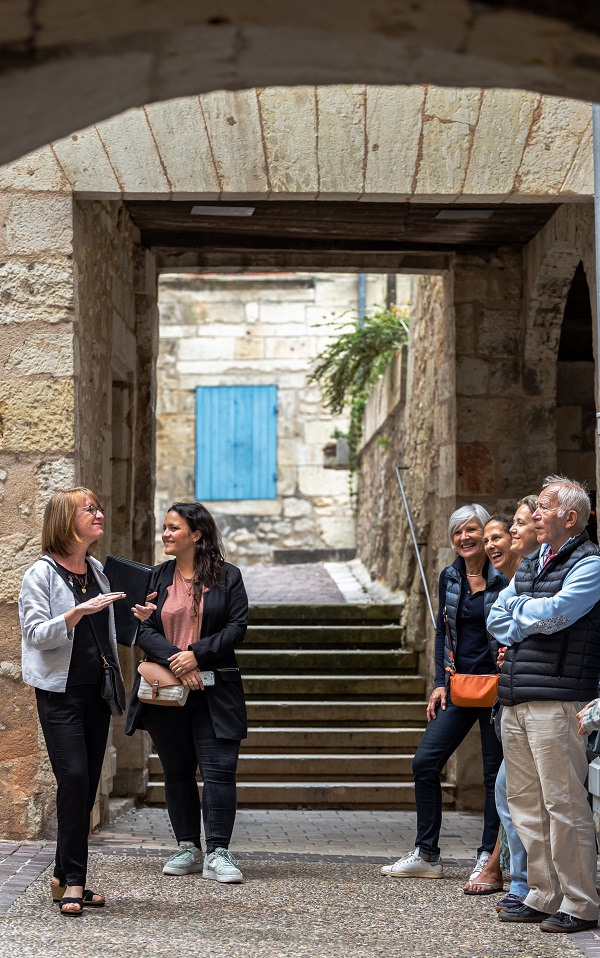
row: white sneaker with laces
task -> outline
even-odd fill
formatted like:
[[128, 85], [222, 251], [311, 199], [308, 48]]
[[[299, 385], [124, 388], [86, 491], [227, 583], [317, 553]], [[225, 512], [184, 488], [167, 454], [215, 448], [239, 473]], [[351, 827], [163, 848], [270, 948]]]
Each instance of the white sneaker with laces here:
[[491, 858], [491, 854], [486, 851], [482, 851], [477, 857], [474, 869], [469, 877], [469, 881], [474, 882], [478, 877]]
[[224, 883], [243, 883], [243, 874], [237, 866], [238, 864], [236, 860], [227, 849], [218, 846], [215, 851], [205, 856], [202, 877]]
[[392, 877], [408, 877], [438, 879], [443, 877], [443, 866], [441, 858], [434, 862], [430, 862], [420, 857], [419, 848], [414, 848], [414, 850], [401, 858], [391, 865], [386, 865], [381, 868], [381, 874]]
[[168, 858], [163, 868], [163, 874], [167, 875], [182, 876], [202, 871], [202, 852], [191, 842], [182, 841], [178, 843], [179, 845], [178, 851]]

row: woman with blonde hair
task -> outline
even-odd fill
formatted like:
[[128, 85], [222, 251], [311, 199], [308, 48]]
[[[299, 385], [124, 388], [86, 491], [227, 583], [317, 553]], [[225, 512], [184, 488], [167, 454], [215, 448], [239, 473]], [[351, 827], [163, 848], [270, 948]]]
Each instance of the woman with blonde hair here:
[[[47, 503], [42, 526], [42, 556], [25, 572], [19, 597], [19, 612], [22, 634], [22, 672], [24, 682], [34, 687], [39, 718], [57, 785], [57, 844], [54, 875], [51, 885], [52, 897], [65, 917], [81, 916], [84, 906], [103, 907], [105, 898], [86, 888], [89, 820], [99, 782], [112, 712], [101, 692], [107, 669], [111, 671], [116, 684], [121, 680], [112, 604], [126, 593], [112, 592], [100, 562], [87, 553], [103, 536], [104, 513], [97, 497], [89, 488], [77, 487], [55, 493]], [[154, 607], [149, 604], [131, 610], [141, 621], [151, 614]]]

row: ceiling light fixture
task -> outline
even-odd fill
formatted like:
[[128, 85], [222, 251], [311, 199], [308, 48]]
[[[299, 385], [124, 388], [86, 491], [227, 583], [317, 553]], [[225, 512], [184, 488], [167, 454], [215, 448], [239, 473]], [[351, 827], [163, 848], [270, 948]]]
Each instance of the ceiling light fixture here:
[[217, 206], [206, 206], [194, 205], [191, 210], [191, 215], [218, 217], [248, 217], [253, 215], [255, 208], [251, 207]]
[[494, 214], [494, 209], [443, 209], [438, 212], [434, 218], [437, 220], [485, 220], [490, 218]]

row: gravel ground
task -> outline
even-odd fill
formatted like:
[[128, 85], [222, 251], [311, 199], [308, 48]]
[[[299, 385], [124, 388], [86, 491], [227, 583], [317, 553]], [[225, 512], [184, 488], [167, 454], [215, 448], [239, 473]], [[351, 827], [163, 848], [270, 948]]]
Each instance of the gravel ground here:
[[81, 919], [63, 919], [49, 900], [49, 869], [30, 886], [0, 921], [0, 957], [5, 958], [70, 958], [131, 958], [206, 958], [391, 958], [563, 958], [582, 955], [572, 938], [542, 934], [535, 925], [507, 926], [499, 924], [494, 907], [496, 897], [470, 898], [463, 895], [464, 868], [448, 869], [448, 879], [435, 881], [396, 880], [380, 877], [376, 863], [325, 862], [241, 860], [246, 879], [243, 885], [221, 885], [193, 876], [166, 878], [160, 873], [163, 857], [153, 853], [140, 858], [92, 853], [89, 885], [106, 893], [110, 904], [103, 910], [86, 909]]

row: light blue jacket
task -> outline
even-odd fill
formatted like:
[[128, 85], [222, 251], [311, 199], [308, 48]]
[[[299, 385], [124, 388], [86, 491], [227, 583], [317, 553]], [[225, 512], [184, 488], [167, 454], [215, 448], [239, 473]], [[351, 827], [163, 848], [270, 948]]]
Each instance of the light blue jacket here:
[[[45, 560], [39, 558], [26, 572], [23, 578], [18, 604], [22, 636], [22, 677], [26, 684], [49, 691], [65, 692], [73, 645], [74, 629], [68, 631], [64, 615], [76, 606], [73, 593], [58, 571]], [[110, 585], [100, 562], [89, 555], [88, 560], [101, 592], [110, 592]], [[113, 607], [109, 607], [109, 638], [115, 662], [119, 661], [118, 657]]]

